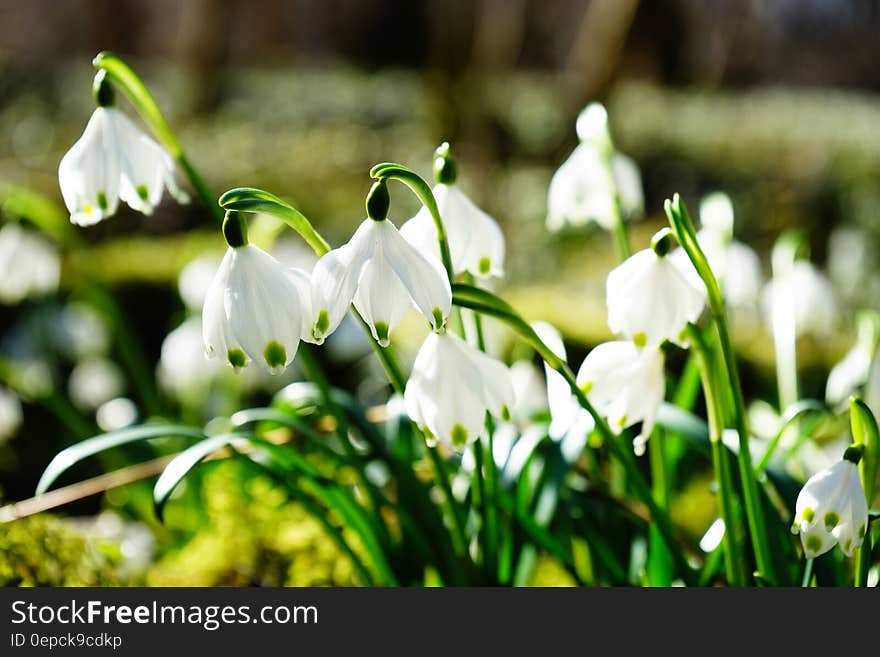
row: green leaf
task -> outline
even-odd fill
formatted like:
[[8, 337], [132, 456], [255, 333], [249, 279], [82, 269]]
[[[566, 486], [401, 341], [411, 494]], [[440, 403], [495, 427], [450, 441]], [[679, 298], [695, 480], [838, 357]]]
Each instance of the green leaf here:
[[878, 466], [880, 459], [880, 432], [875, 417], [865, 402], [853, 396], [850, 400], [851, 414], [850, 418], [852, 431], [855, 442], [864, 445], [865, 449], [859, 467], [862, 481], [869, 508], [874, 498]]
[[154, 506], [158, 517], [161, 521], [164, 506], [171, 494], [188, 473], [203, 460], [216, 451], [236, 441], [243, 440], [245, 436], [234, 433], [228, 433], [214, 436], [201, 441], [183, 451], [168, 464], [161, 474], [154, 487], [153, 496]]
[[89, 438], [67, 448], [58, 453], [49, 464], [40, 479], [36, 491], [37, 496], [46, 492], [62, 473], [77, 463], [91, 456], [103, 451], [126, 444], [142, 440], [173, 436], [200, 438], [204, 436], [202, 429], [180, 425], [162, 424], [160, 425], [146, 425], [124, 429]]
[[258, 212], [275, 216], [283, 221], [296, 231], [319, 256], [323, 255], [330, 250], [330, 246], [314, 228], [309, 220], [298, 210], [270, 192], [255, 188], [242, 187], [229, 190], [221, 195], [219, 199], [219, 205], [226, 210], [254, 213]]
[[709, 448], [709, 428], [705, 421], [692, 413], [667, 402], [663, 402], [660, 406], [657, 413], [656, 422], [659, 426], [683, 436], [696, 446], [706, 452]]

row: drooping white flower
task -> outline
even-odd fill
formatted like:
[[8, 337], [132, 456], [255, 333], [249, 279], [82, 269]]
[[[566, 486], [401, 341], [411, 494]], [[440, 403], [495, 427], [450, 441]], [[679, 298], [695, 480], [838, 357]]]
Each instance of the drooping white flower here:
[[311, 314], [309, 280], [308, 274], [300, 270], [286, 268], [264, 251], [250, 244], [227, 249], [205, 298], [202, 316], [203, 336], [208, 356], [219, 356], [234, 368], [241, 368], [253, 360], [273, 373], [281, 373], [293, 360], [301, 339], [308, 339]]
[[647, 344], [658, 345], [667, 340], [681, 344], [685, 342], [682, 334], [688, 323], [697, 321], [706, 303], [705, 292], [694, 285], [680, 264], [674, 259], [660, 255], [653, 249], [649, 248], [635, 253], [609, 273], [606, 283], [606, 301], [608, 312], [608, 325], [611, 330], [633, 340], [640, 346]]
[[427, 434], [429, 441], [442, 441], [459, 450], [478, 439], [484, 433], [486, 412], [498, 417], [503, 417], [514, 400], [514, 391], [509, 371], [504, 364], [477, 350], [452, 333], [430, 333], [421, 347], [414, 362], [411, 375], [405, 389], [404, 402], [407, 414]]
[[847, 556], [852, 556], [861, 545], [867, 529], [868, 513], [866, 497], [860, 481], [858, 468], [856, 464], [845, 458], [829, 468], [811, 476], [798, 495], [792, 533], [799, 533], [806, 557], [814, 558], [828, 551], [838, 544]]
[[637, 453], [641, 452], [653, 428], [658, 410], [665, 396], [664, 359], [662, 351], [653, 345], [640, 349], [631, 340], [607, 342], [599, 345], [590, 352], [581, 365], [577, 377], [578, 384], [598, 411], [607, 418], [610, 428], [617, 434], [627, 427], [642, 422], [641, 433], [633, 440]]
[[157, 370], [157, 379], [164, 390], [178, 396], [200, 391], [218, 375], [222, 366], [218, 360], [205, 357], [202, 330], [202, 320], [200, 316], [194, 316], [189, 318], [167, 335], [162, 344], [160, 358]]
[[451, 309], [451, 287], [441, 263], [431, 256], [422, 254], [401, 236], [396, 227], [387, 219], [377, 220], [366, 218], [348, 243], [327, 253], [318, 260], [312, 273], [312, 307], [314, 323], [310, 328], [312, 338], [319, 344], [339, 325], [352, 302], [369, 326], [373, 336], [380, 345], [387, 346], [393, 329], [413, 304], [428, 319], [434, 331], [441, 330]]
[[84, 410], [94, 410], [104, 403], [118, 396], [123, 392], [125, 385], [124, 375], [118, 365], [106, 358], [90, 358], [79, 363], [72, 369], [68, 383], [69, 396], [76, 406]]
[[[567, 462], [573, 462], [578, 458], [586, 444], [588, 436], [595, 426], [593, 418], [580, 404], [572, 392], [568, 383], [560, 373], [545, 363], [546, 391], [551, 420], [548, 433], [553, 440], [561, 442], [561, 451]], [[543, 341], [557, 357], [565, 361], [567, 357], [566, 349], [562, 336], [556, 328], [547, 322], [538, 321], [532, 323], [532, 327]]]
[[96, 108], [81, 137], [62, 158], [58, 173], [61, 192], [74, 224], [85, 226], [92, 225], [115, 213], [120, 199], [139, 212], [150, 215], [161, 200], [165, 188], [182, 203], [188, 199], [175, 183], [173, 159], [159, 144], [139, 129], [120, 111], [113, 106]]
[[56, 249], [36, 232], [26, 229], [16, 222], [9, 222], [0, 229], [0, 303], [15, 304], [29, 297], [49, 294], [57, 290], [60, 276], [60, 259]]
[[762, 295], [762, 307], [767, 321], [772, 321], [775, 312], [780, 312], [787, 316], [793, 316], [796, 334], [800, 336], [810, 334], [819, 339], [827, 338], [833, 335], [838, 312], [838, 304], [830, 280], [810, 262], [803, 260], [796, 260], [788, 272], [782, 276], [771, 279], [764, 288]]
[[613, 153], [610, 158], [610, 171], [601, 152], [593, 143], [582, 143], [577, 146], [567, 160], [561, 165], [552, 178], [548, 192], [548, 207], [547, 228], [555, 232], [569, 224], [575, 227], [583, 226], [593, 221], [607, 230], [613, 229], [616, 219], [616, 198], [618, 194], [625, 216], [638, 215], [644, 210], [644, 200], [640, 174], [634, 160], [620, 153]]
[[22, 421], [22, 409], [20, 401], [17, 395], [12, 391], [4, 387], [0, 386], [0, 444], [5, 442], [16, 433]]
[[[494, 219], [475, 205], [457, 186], [449, 184], [437, 184], [432, 190], [446, 231], [454, 274], [468, 272], [476, 277], [502, 276], [504, 272], [505, 243], [503, 233]], [[434, 222], [428, 209], [423, 206], [416, 215], [401, 226], [400, 234], [423, 254], [430, 254], [439, 261], [440, 253]]]

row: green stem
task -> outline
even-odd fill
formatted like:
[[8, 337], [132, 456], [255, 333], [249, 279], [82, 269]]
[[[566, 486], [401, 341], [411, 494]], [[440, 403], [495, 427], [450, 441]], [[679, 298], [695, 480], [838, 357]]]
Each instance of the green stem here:
[[735, 586], [746, 586], [746, 573], [738, 538], [740, 534], [735, 508], [735, 493], [726, 449], [722, 441], [723, 417], [711, 368], [711, 356], [708, 345], [701, 331], [693, 324], [689, 324], [687, 328], [689, 341], [700, 371], [709, 424], [712, 459], [719, 492], [721, 515], [725, 528], [723, 540], [725, 568], [728, 581]]
[[811, 558], [806, 559], [804, 573], [802, 580], [802, 587], [810, 587], [813, 573], [814, 560], [815, 559]]
[[612, 235], [618, 260], [622, 262], [630, 256], [631, 252], [626, 226], [623, 217], [619, 196], [615, 194], [615, 220], [612, 229]]
[[692, 580], [692, 570], [684, 556], [676, 539], [672, 524], [667, 513], [655, 502], [652, 492], [641, 473], [631, 449], [623, 445], [620, 439], [610, 428], [605, 420], [595, 409], [577, 383], [576, 377], [567, 364], [554, 353], [541, 339], [527, 322], [521, 318], [511, 306], [493, 294], [483, 289], [458, 284], [453, 287], [453, 303], [497, 318], [503, 321], [530, 344], [549, 366], [562, 375], [580, 405], [592, 416], [605, 444], [609, 447], [614, 458], [622, 464], [634, 493], [649, 509], [652, 520], [656, 524], [686, 581]]
[[[648, 447], [652, 488], [657, 506], [668, 512], [669, 491], [666, 473], [666, 436], [664, 431], [656, 427], [648, 441]], [[672, 582], [671, 563], [671, 556], [657, 529], [651, 526], [650, 531], [649, 578], [651, 586], [670, 586]]]
[[680, 244], [687, 254], [705, 284], [711, 313], [715, 323], [722, 355], [724, 359], [733, 405], [733, 420], [739, 441], [738, 461], [751, 540], [760, 577], [772, 584], [777, 582], [774, 563], [756, 477], [752, 465], [744, 400], [735, 357], [728, 328], [724, 303], [719, 285], [697, 240], [692, 221], [681, 198], [676, 194], [672, 201], [666, 200], [665, 209], [671, 226]]
[[105, 71], [108, 78], [125, 93], [138, 113], [153, 132], [159, 141], [169, 153], [179, 164], [199, 196], [218, 222], [222, 222], [224, 214], [216, 202], [216, 197], [196, 171], [187, 157], [177, 137], [165, 119], [153, 97], [141, 79], [128, 64], [114, 54], [107, 52], [100, 52], [93, 60], [94, 67]]

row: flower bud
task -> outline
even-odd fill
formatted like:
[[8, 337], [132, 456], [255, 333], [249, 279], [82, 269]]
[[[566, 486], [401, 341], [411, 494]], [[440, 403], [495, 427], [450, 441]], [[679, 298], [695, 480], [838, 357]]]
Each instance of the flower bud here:
[[451, 185], [455, 183], [457, 178], [457, 167], [454, 160], [451, 155], [451, 149], [448, 142], [444, 142], [434, 151], [433, 169], [435, 181], [440, 184]]

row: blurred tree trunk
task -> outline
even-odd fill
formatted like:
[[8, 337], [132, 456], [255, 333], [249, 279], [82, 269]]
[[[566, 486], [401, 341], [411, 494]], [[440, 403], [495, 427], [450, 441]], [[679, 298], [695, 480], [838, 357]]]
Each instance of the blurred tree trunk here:
[[189, 0], [181, 4], [181, 11], [177, 34], [176, 52], [178, 59], [192, 75], [190, 79], [192, 111], [207, 113], [217, 108], [222, 96], [222, 69], [227, 60], [231, 41], [230, 32], [234, 17], [233, 0]]

